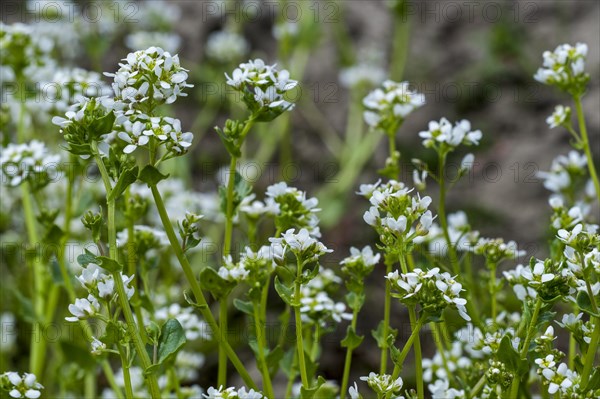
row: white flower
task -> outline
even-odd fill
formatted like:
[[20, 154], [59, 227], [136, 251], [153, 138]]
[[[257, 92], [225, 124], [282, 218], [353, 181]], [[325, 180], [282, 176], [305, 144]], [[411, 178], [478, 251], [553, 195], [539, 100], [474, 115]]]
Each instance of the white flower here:
[[547, 118], [546, 121], [550, 128], [554, 128], [562, 125], [566, 123], [567, 119], [570, 115], [571, 111], [570, 107], [566, 107], [562, 105], [557, 105], [552, 115]]
[[443, 144], [450, 147], [456, 147], [461, 144], [470, 145], [478, 145], [482, 137], [482, 132], [479, 130], [472, 131], [470, 122], [466, 120], [459, 121], [453, 126], [446, 118], [442, 118], [439, 122], [435, 121], [431, 121], [428, 126], [428, 130], [419, 132], [419, 136], [424, 139], [423, 145], [428, 148], [432, 147], [434, 148]]
[[419, 173], [417, 169], [413, 170], [413, 182], [417, 190], [421, 191], [425, 190], [426, 186], [426, 179], [428, 175], [428, 171], [424, 170]]
[[41, 391], [44, 387], [39, 383], [38, 383], [35, 375], [30, 373], [23, 373], [21, 376], [18, 372], [6, 372], [0, 375], [1, 378], [5, 377], [10, 385], [3, 387], [8, 391], [10, 397], [16, 398], [38, 399], [41, 395]]
[[374, 391], [379, 394], [395, 393], [401, 391], [403, 384], [403, 380], [399, 377], [395, 380], [393, 380], [391, 375], [384, 374], [382, 375], [372, 372], [367, 376], [360, 377], [361, 381], [366, 381], [370, 388]]
[[570, 244], [574, 243], [578, 236], [578, 235], [582, 233], [583, 229], [583, 225], [580, 223], [576, 225], [575, 225], [571, 231], [569, 231], [565, 229], [560, 229], [557, 233], [557, 235], [559, 239], [560, 240], [566, 244]]
[[84, 320], [91, 317], [95, 316], [99, 311], [100, 305], [97, 299], [94, 296], [90, 295], [86, 298], [77, 298], [74, 304], [70, 304], [68, 307], [69, 311], [73, 314], [73, 317], [66, 317], [65, 319], [71, 322], [75, 322], [79, 320]]
[[106, 349], [106, 344], [94, 337], [92, 337], [91, 348], [91, 353], [94, 355], [101, 355]]
[[379, 263], [381, 255], [379, 254], [374, 254], [372, 249], [370, 246], [366, 246], [361, 250], [354, 247], [350, 247], [350, 256], [341, 261], [341, 264], [348, 264], [356, 262], [361, 261], [367, 266], [373, 266]]
[[424, 95], [410, 90], [408, 81], [399, 83], [389, 80], [383, 82], [382, 88], [378, 88], [367, 95], [363, 100], [363, 104], [367, 110], [364, 114], [365, 122], [369, 125], [376, 128], [387, 128], [379, 123], [388, 120], [403, 120], [415, 109], [424, 105], [425, 101]]
[[397, 233], [402, 233], [406, 230], [407, 224], [407, 218], [402, 215], [395, 219], [392, 217], [387, 217], [381, 220], [382, 225], [387, 227], [393, 231]]

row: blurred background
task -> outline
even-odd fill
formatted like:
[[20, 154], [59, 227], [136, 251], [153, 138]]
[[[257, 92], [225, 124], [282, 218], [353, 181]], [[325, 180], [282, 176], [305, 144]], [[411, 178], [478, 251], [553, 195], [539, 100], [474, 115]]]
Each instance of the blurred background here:
[[[567, 96], [534, 81], [533, 75], [542, 62], [542, 52], [563, 43], [585, 42], [590, 46], [586, 68], [592, 78], [584, 102], [591, 144], [596, 158], [600, 155], [600, 3], [596, 1], [389, 1], [381, 0], [107, 1], [4, 1], [1, 5], [3, 23], [29, 22], [52, 41], [64, 62], [97, 72], [116, 71], [119, 61], [131, 51], [157, 45], [180, 56], [182, 66], [189, 69], [192, 89], [170, 109], [196, 137], [191, 154], [170, 164], [171, 172], [199, 193], [215, 193], [229, 158], [213, 128], [229, 118], [244, 117], [244, 106], [226, 86], [224, 72], [230, 73], [241, 62], [257, 57], [291, 71], [291, 78], [300, 80], [295, 110], [269, 124], [258, 125], [250, 136], [240, 173], [252, 182], [259, 199], [267, 186], [282, 179], [320, 199], [323, 242], [337, 251], [325, 262], [334, 269], [351, 247], [375, 243], [376, 238], [361, 219], [368, 203], [354, 194], [360, 184], [375, 182], [389, 152], [385, 140], [375, 144], [374, 156], [361, 156], [363, 143], [355, 138], [369, 135], [362, 121], [361, 99], [386, 78], [409, 81], [412, 88], [426, 95], [426, 105], [410, 115], [395, 139], [402, 158], [402, 180], [412, 185], [412, 158], [421, 158], [435, 168], [435, 153], [422, 147], [417, 132], [425, 130], [429, 121], [446, 117], [452, 121], [465, 118], [484, 133], [481, 146], [475, 150], [475, 168], [449, 193], [449, 211], [465, 210], [471, 225], [485, 236], [516, 240], [529, 256], [545, 256], [550, 209], [547, 203], [548, 193], [536, 173], [549, 170], [553, 158], [570, 150], [568, 133], [560, 129], [550, 130], [545, 121], [557, 104], [570, 105]], [[344, 351], [337, 345], [345, 327], [325, 340], [325, 353], [321, 365], [325, 377], [339, 379]], [[372, 293], [359, 322], [359, 331], [366, 335], [380, 317], [368, 311], [380, 309], [383, 286], [380, 269], [369, 282]], [[353, 379], [376, 368], [380, 356], [371, 339], [356, 351]], [[58, 129], [50, 125], [51, 111], [31, 118], [27, 123], [48, 129], [49, 140], [59, 141]], [[407, 317], [400, 305], [394, 310], [399, 322]], [[8, 116], [2, 122], [3, 131], [11, 126]], [[11, 114], [3, 93], [3, 112]], [[431, 346], [424, 344], [425, 356], [431, 356]], [[437, 199], [434, 183], [429, 195]], [[201, 378], [210, 382], [212, 371]], [[459, 163], [463, 152], [450, 162]]]

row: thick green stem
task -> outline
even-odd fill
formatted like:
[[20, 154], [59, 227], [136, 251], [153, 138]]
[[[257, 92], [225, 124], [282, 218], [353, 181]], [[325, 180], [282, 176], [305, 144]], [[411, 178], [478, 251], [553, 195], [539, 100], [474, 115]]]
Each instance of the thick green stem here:
[[177, 237], [167, 213], [162, 197], [156, 186], [150, 186], [157, 209], [162, 223], [172, 248], [180, 264], [197, 302], [196, 306], [209, 325], [220, 346], [224, 347], [226, 354], [248, 387], [254, 389], [258, 389], [248, 372], [238, 357], [229, 344], [224, 338], [213, 315], [210, 310], [207, 302], [199, 283], [195, 277], [193, 270], [178, 241]]
[[[344, 368], [340, 393], [340, 398], [345, 398], [348, 386], [350, 371], [351, 367], [352, 355], [353, 350], [352, 347], [348, 347], [346, 354], [344, 365]], [[354, 332], [356, 331], [356, 327], [358, 314], [359, 309], [354, 309], [351, 323], [351, 327]]]
[[[228, 295], [223, 296], [225, 297], [220, 298], [219, 305], [219, 328], [223, 335], [223, 339], [228, 343], [228, 305], [229, 299]], [[227, 354], [224, 347], [220, 345], [219, 349], [218, 362], [218, 378], [217, 378], [219, 386], [226, 386], [227, 380]]]
[[[425, 320], [425, 316], [423, 313], [421, 316], [415, 323], [410, 336], [406, 342], [400, 354], [396, 360], [395, 366], [393, 370], [392, 376], [392, 380], [397, 379], [402, 369], [402, 367], [398, 364], [402, 364], [415, 340], [418, 339], [419, 332]], [[415, 313], [414, 306], [408, 309], [412, 311], [413, 315]], [[420, 357], [419, 359], [415, 359], [415, 362], [420, 361]], [[421, 379], [422, 381], [422, 374]]]
[[451, 262], [453, 273], [457, 275], [460, 274], [460, 267], [457, 255], [456, 250], [450, 238], [446, 214], [445, 206], [447, 190], [445, 178], [446, 153], [440, 154], [439, 161], [439, 176], [438, 174], [440, 189], [438, 212], [438, 216], [443, 232]]
[[[596, 320], [595, 325], [585, 358], [584, 367], [581, 375], [582, 377], [582, 386], [585, 387], [590, 377], [596, 355], [598, 351], [598, 346], [600, 339], [600, 317], [595, 317]], [[587, 291], [591, 301], [592, 309], [598, 315], [598, 309], [592, 288], [587, 278], [584, 278], [586, 285]]]
[[303, 327], [301, 317], [300, 305], [299, 305], [301, 293], [301, 284], [300, 280], [302, 275], [302, 264], [299, 258], [297, 261], [297, 277], [295, 281], [294, 302], [297, 303], [294, 307], [295, 318], [296, 340], [298, 360], [302, 384], [305, 389], [310, 389], [310, 382], [308, 378], [306, 367], [305, 356], [303, 341]]
[[255, 302], [253, 307], [255, 330], [258, 348], [258, 361], [263, 380], [263, 391], [267, 398], [275, 398], [274, 394], [268, 366], [266, 361], [265, 354], [267, 347], [265, 337], [264, 321], [261, 315], [260, 302]]
[[[387, 360], [388, 353], [388, 348], [387, 339], [389, 330], [391, 307], [391, 283], [387, 278], [385, 281], [384, 315], [383, 324], [381, 353], [380, 366], [380, 374], [386, 374], [388, 359]], [[392, 262], [386, 262], [386, 275], [392, 272]]]
[[595, 188], [597, 200], [600, 202], [600, 183], [597, 174], [593, 159], [593, 155], [591, 151], [588, 137], [586, 124], [584, 115], [580, 96], [575, 96], [574, 98], [580, 133], [584, 151], [586, 155], [588, 168], [591, 177]]
[[485, 385], [485, 384], [487, 380], [485, 372], [473, 388], [469, 393], [469, 398], [474, 399], [476, 399], [478, 394]]
[[127, 399], [134, 398], [133, 392], [130, 372], [129, 361], [121, 346], [119, 345], [118, 349], [120, 356], [122, 364], [123, 379], [124, 383], [126, 397]]
[[[144, 325], [137, 326], [134, 319], [124, 285], [120, 272], [113, 272], [113, 278], [118, 299], [137, 353], [140, 359], [143, 369], [146, 370], [152, 365], [139, 331]], [[101, 174], [105, 187], [107, 199], [109, 253], [111, 259], [118, 261], [118, 252], [116, 236], [115, 203], [115, 199], [109, 200], [108, 198], [112, 190], [112, 187], [107, 169], [101, 157], [98, 153], [96, 143], [91, 143], [95, 153], [95, 159]], [[145, 376], [152, 398], [160, 398], [160, 390], [158, 386], [157, 378], [155, 374], [151, 373]], [[124, 369], [127, 364], [123, 364]]]
[[[520, 356], [522, 359], [526, 358], [531, 340], [534, 336], [537, 325], [537, 321], [542, 305], [542, 301], [539, 297], [536, 301], [533, 314], [526, 335], [523, 345], [520, 352]], [[515, 378], [511, 386], [510, 393], [510, 398], [517, 398], [518, 396], [520, 382], [519, 378]]]
[[489, 287], [488, 287], [491, 298], [491, 310], [492, 320], [495, 321], [497, 314], [497, 309], [496, 286], [496, 272], [497, 266], [495, 262], [488, 262], [488, 267], [490, 275], [489, 280]]

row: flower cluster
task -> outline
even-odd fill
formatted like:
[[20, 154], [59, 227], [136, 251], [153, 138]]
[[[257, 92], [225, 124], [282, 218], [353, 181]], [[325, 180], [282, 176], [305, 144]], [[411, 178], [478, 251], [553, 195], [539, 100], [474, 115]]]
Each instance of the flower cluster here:
[[[64, 318], [71, 322], [75, 322], [97, 316], [101, 309], [101, 305], [109, 303], [115, 299], [115, 282], [113, 276], [105, 273], [103, 269], [93, 264], [90, 264], [82, 270], [81, 275], [76, 278], [88, 292], [87, 298], [77, 298], [74, 303], [69, 305], [69, 310], [73, 316]], [[131, 285], [134, 276], [129, 277], [122, 273], [120, 273], [125, 289], [126, 294], [128, 299], [131, 299], [135, 290]]]
[[257, 251], [253, 251], [250, 247], [246, 247], [237, 263], [233, 262], [231, 255], [224, 257], [224, 265], [219, 268], [218, 272], [219, 276], [225, 280], [235, 282], [246, 282], [254, 288], [260, 288], [266, 279], [275, 268], [275, 260], [281, 258], [281, 253], [275, 252], [281, 249], [279, 246], [262, 246]]
[[202, 395], [204, 398], [209, 399], [262, 399], [264, 396], [259, 392], [257, 392], [252, 389], [248, 390], [244, 387], [240, 388], [239, 390], [234, 387], [225, 388], [222, 386], [217, 389], [213, 387], [208, 388], [207, 393]]
[[0, 157], [0, 178], [3, 184], [10, 186], [18, 186], [27, 180], [35, 188], [39, 188], [48, 184], [52, 179], [56, 180], [60, 173], [59, 169], [61, 160], [59, 155], [50, 154], [45, 144], [37, 140], [32, 140], [31, 142], [23, 144], [10, 144], [2, 150]]
[[365, 277], [369, 275], [380, 261], [381, 255], [373, 252], [372, 248], [370, 246], [366, 246], [361, 250], [351, 246], [350, 251], [350, 256], [343, 259], [340, 263], [342, 266], [342, 271], [349, 279], [349, 288], [354, 285], [363, 286]]
[[221, 63], [229, 63], [237, 60], [246, 55], [250, 47], [244, 37], [234, 32], [226, 31], [218, 31], [211, 34], [208, 38], [206, 45], [206, 53], [209, 58]]
[[366, 381], [369, 387], [380, 397], [386, 397], [391, 394], [396, 398], [402, 398], [398, 396], [403, 386], [403, 380], [399, 377], [394, 380], [391, 375], [383, 374], [377, 374], [372, 372], [367, 376], [360, 377], [361, 381]]
[[[471, 251], [480, 239], [480, 233], [476, 230], [472, 230], [465, 212], [458, 211], [447, 215], [448, 233], [450, 241], [454, 248], [460, 251]], [[444, 256], [448, 250], [448, 246], [442, 229], [435, 221], [429, 229], [429, 233], [425, 236], [416, 238], [414, 243], [423, 244], [428, 244], [428, 248], [431, 253], [440, 256]]]
[[536, 175], [543, 180], [543, 184], [545, 188], [554, 193], [569, 196], [575, 182], [585, 176], [586, 170], [587, 160], [584, 154], [581, 154], [573, 150], [566, 155], [559, 155], [553, 161], [549, 172], [541, 171]]
[[319, 219], [315, 214], [321, 210], [317, 207], [318, 201], [315, 197], [307, 198], [306, 192], [290, 187], [284, 182], [280, 182], [272, 185], [267, 188], [264, 205], [254, 202], [252, 207], [263, 210], [264, 213], [270, 213], [275, 215], [275, 225], [278, 230], [283, 231], [293, 228], [303, 228], [307, 229], [310, 235], [317, 238], [321, 236], [319, 226]]
[[547, 50], [543, 54], [543, 67], [538, 69], [533, 78], [542, 83], [555, 86], [562, 90], [569, 92], [576, 95], [583, 92], [589, 80], [589, 75], [585, 71], [585, 63], [588, 51], [588, 45], [578, 42], [575, 46], [564, 44], [558, 46], [553, 52]]
[[269, 240], [279, 253], [277, 247], [282, 248], [282, 252], [284, 253], [288, 250], [292, 252], [297, 258], [305, 262], [316, 261], [318, 258], [327, 253], [333, 252], [333, 250], [329, 249], [322, 243], [310, 235], [308, 230], [304, 228], [300, 229], [296, 234], [295, 229], [292, 228], [283, 233], [280, 238], [270, 238]]
[[6, 372], [0, 375], [0, 387], [8, 392], [8, 395], [12, 398], [19, 398], [36, 399], [41, 396], [41, 391], [44, 387], [39, 383], [38, 383], [35, 375], [30, 373], [23, 373], [22, 375], [16, 372]]
[[[391, 180], [385, 184], [381, 185], [377, 183], [368, 187], [363, 185], [359, 193], [368, 198], [371, 204], [370, 210], [366, 211], [363, 217], [366, 223], [374, 227], [379, 234], [382, 242], [392, 248], [394, 247], [393, 243], [412, 243], [416, 238], [426, 235], [431, 227], [434, 218], [428, 208], [432, 201], [429, 195], [421, 198], [419, 194], [415, 196], [409, 195], [413, 190], [408, 188], [401, 182]], [[414, 222], [418, 224], [413, 227]]]
[[395, 292], [394, 296], [398, 298], [404, 303], [414, 305], [419, 304], [426, 313], [438, 317], [447, 306], [451, 306], [457, 309], [461, 317], [467, 321], [471, 320], [468, 314], [465, 306], [467, 302], [466, 299], [460, 297], [460, 293], [465, 290], [461, 286], [448, 272], [440, 273], [440, 268], [434, 268], [426, 271], [416, 268], [412, 271], [407, 273], [400, 273], [396, 271], [389, 273], [386, 277], [391, 283], [392, 288]]
[[99, 73], [93, 72], [80, 68], [61, 68], [54, 73], [50, 82], [42, 83], [44, 88], [44, 95], [47, 96], [48, 102], [51, 106], [53, 111], [62, 114], [67, 112], [72, 104], [80, 102], [86, 98], [99, 97], [103, 97], [112, 94], [111, 88], [103, 81]]
[[571, 273], [565, 273], [562, 264], [556, 263], [549, 259], [543, 261], [532, 258], [530, 264], [526, 266], [521, 265], [517, 265], [515, 269], [503, 272], [506, 279], [513, 287], [515, 294], [519, 300], [524, 301], [527, 299], [540, 297], [545, 300], [551, 300], [557, 298], [561, 298], [569, 294], [573, 282]]
[[337, 291], [342, 280], [329, 269], [320, 269], [318, 275], [301, 288], [300, 299], [300, 310], [303, 323], [311, 324], [320, 324], [324, 325], [330, 319], [338, 323], [344, 320], [351, 320], [352, 314], [346, 312], [346, 305], [342, 302], [335, 302], [330, 295], [333, 291]]
[[402, 82], [398, 83], [387, 79], [383, 84], [382, 88], [378, 88], [367, 95], [363, 100], [363, 104], [367, 110], [364, 113], [364, 118], [366, 123], [373, 128], [380, 129], [391, 134], [395, 134], [397, 129], [404, 120], [411, 112], [425, 104], [425, 99], [424, 95], [411, 90], [408, 82]]
[[145, 109], [150, 110], [162, 103], [172, 104], [179, 97], [188, 96], [183, 91], [193, 85], [186, 83], [188, 76], [187, 70], [181, 67], [178, 55], [173, 56], [159, 47], [152, 47], [131, 53], [119, 64], [120, 68], [116, 73], [104, 73], [115, 80], [112, 85], [115, 95], [115, 100], [123, 102], [131, 108]]
[[41, 35], [36, 35], [32, 27], [21, 23], [17, 23], [9, 25], [0, 22], [0, 57], [2, 60], [2, 66], [11, 68], [11, 72], [18, 76], [23, 76], [26, 68], [30, 66], [34, 66], [43, 65], [50, 61], [48, 56], [53, 47], [52, 41], [45, 38]]
[[[127, 144], [122, 151], [126, 154], [130, 154], [139, 147], [148, 147], [151, 140], [155, 140], [160, 145], [164, 145], [169, 153], [176, 155], [180, 155], [186, 152], [188, 148], [192, 145], [193, 135], [191, 132], [182, 132], [181, 123], [179, 119], [168, 117], [148, 117], [144, 115], [137, 115], [133, 121], [128, 118], [124, 118], [117, 136]], [[122, 118], [118, 118], [116, 123], [119, 123]]]
[[472, 250], [475, 254], [484, 256], [489, 263], [497, 264], [503, 260], [508, 259], [515, 259], [523, 256], [527, 253], [523, 250], [518, 250], [517, 243], [514, 241], [510, 241], [506, 243], [500, 238], [494, 239], [484, 238], [480, 238]]
[[293, 104], [286, 100], [286, 95], [298, 85], [298, 81], [290, 79], [290, 74], [286, 69], [279, 70], [276, 65], [267, 65], [262, 59], [256, 59], [241, 64], [233, 72], [231, 76], [225, 74], [227, 81], [226, 83], [242, 94], [242, 99], [252, 113], [255, 120], [264, 121], [270, 121], [285, 111], [293, 109]]
[[547, 385], [548, 393], [553, 395], [558, 393], [562, 397], [573, 397], [570, 395], [577, 395], [581, 378], [577, 372], [570, 370], [565, 362], [557, 366], [557, 362], [555, 360], [555, 356], [550, 354], [543, 358], [535, 359], [535, 362], [538, 366], [538, 373], [543, 376], [543, 384]]
[[423, 139], [423, 145], [428, 148], [432, 148], [443, 152], [451, 150], [462, 144], [470, 146], [473, 145], [478, 145], [483, 133], [479, 130], [471, 130], [471, 125], [469, 121], [465, 120], [461, 120], [454, 125], [444, 117], [439, 121], [431, 121], [428, 126], [428, 130], [419, 132], [419, 136]]

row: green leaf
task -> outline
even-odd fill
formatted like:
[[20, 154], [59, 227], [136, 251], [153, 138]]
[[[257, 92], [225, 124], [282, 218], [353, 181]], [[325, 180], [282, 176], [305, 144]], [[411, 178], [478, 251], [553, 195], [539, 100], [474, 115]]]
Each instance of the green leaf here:
[[362, 342], [364, 338], [364, 336], [358, 336], [352, 326], [348, 326], [347, 331], [345, 338], [341, 341], [341, 346], [349, 349], [352, 350], [358, 347]]
[[253, 316], [254, 312], [254, 306], [252, 302], [248, 301], [243, 301], [236, 298], [233, 302], [235, 308], [248, 315]]
[[210, 292], [214, 297], [218, 299], [222, 298], [230, 293], [232, 289], [236, 286], [237, 283], [226, 280], [224, 280], [213, 268], [207, 267], [202, 270], [200, 274], [200, 283], [203, 288]]
[[117, 273], [122, 271], [123, 269], [123, 265], [122, 265], [117, 261], [111, 258], [103, 256], [99, 256], [95, 258], [97, 259], [98, 265], [109, 272], [113, 273]]
[[151, 165], [146, 165], [139, 174], [138, 179], [145, 183], [149, 186], [155, 186], [159, 182], [169, 177], [169, 175], [165, 175], [160, 172], [157, 168]]
[[301, 387], [301, 393], [300, 398], [303, 399], [309, 399], [318, 398], [320, 399], [320, 397], [316, 396], [317, 392], [321, 386], [323, 386], [326, 382], [326, 380], [321, 376], [319, 376], [316, 385], [308, 389]]
[[386, 337], [383, 336], [383, 330], [384, 326], [383, 319], [379, 324], [376, 330], [372, 330], [372, 335], [373, 337], [377, 342], [379, 348], [383, 348], [385, 346], [386, 342], [390, 340], [390, 335], [393, 343], [393, 341], [397, 335], [397, 330], [392, 328], [388, 328], [388, 336]]
[[106, 344], [109, 348], [118, 343], [121, 339], [121, 329], [114, 321], [110, 320], [106, 327], [103, 335], [98, 339]]
[[293, 289], [284, 284], [279, 280], [278, 276], [276, 276], [274, 280], [274, 285], [277, 292], [284, 302], [292, 307], [298, 305], [294, 302], [293, 293]]
[[108, 201], [112, 201], [117, 199], [124, 192], [128, 186], [132, 184], [137, 180], [138, 176], [139, 169], [136, 165], [135, 167], [125, 170], [119, 177], [117, 182], [110, 193], [108, 197]]
[[508, 369], [516, 373], [519, 377], [529, 370], [529, 366], [527, 360], [521, 358], [519, 354], [513, 347], [510, 340], [509, 336], [504, 336], [501, 341], [498, 349], [496, 354], [499, 360], [506, 365]]
[[588, 381], [587, 385], [583, 387], [584, 392], [593, 391], [600, 389], [600, 367], [595, 367], [592, 372], [590, 379]]
[[587, 292], [585, 291], [579, 291], [579, 292], [576, 299], [577, 300], [577, 304], [581, 310], [589, 315], [596, 317], [600, 317], [599, 313], [594, 311], [592, 303], [590, 298]]
[[152, 365], [145, 370], [145, 374], [153, 373], [158, 370], [159, 366], [162, 365], [169, 360], [174, 359], [177, 353], [186, 343], [185, 331], [179, 322], [175, 319], [169, 319], [161, 328], [157, 351], [158, 358], [156, 363]]
[[103, 135], [110, 133], [113, 129], [114, 122], [116, 118], [113, 111], [112, 111], [102, 117], [95, 119], [90, 125], [89, 129], [90, 131], [90, 135], [95, 139], [100, 137]]
[[293, 366], [296, 352], [296, 348], [294, 347], [285, 352], [281, 359], [279, 363], [279, 366], [286, 376], [290, 377], [293, 372], [295, 372]]
[[280, 346], [276, 346], [273, 350], [269, 351], [265, 359], [270, 375], [273, 376], [278, 372], [278, 366], [283, 358], [285, 353]]
[[192, 294], [190, 294], [190, 291], [186, 290], [183, 293], [184, 298], [187, 303], [193, 307], [198, 309], [207, 308], [208, 308], [208, 305], [207, 304], [201, 305], [196, 302], [195, 301], [192, 297]]
[[317, 390], [313, 398], [320, 399], [335, 399], [338, 397], [339, 387], [333, 383], [325, 381]]
[[70, 362], [74, 363], [79, 367], [86, 370], [91, 370], [95, 368], [97, 364], [95, 358], [91, 354], [88, 348], [83, 348], [68, 341], [60, 341], [60, 345], [63, 354], [66, 360]]
[[351, 292], [349, 292], [346, 296], [346, 301], [350, 309], [354, 311], [359, 311], [362, 307], [364, 303], [365, 299], [365, 295], [361, 293]]
[[83, 254], [78, 255], [77, 260], [78, 263], [83, 267], [87, 266], [89, 264], [98, 264], [98, 261], [96, 255], [95, 255], [89, 251], [90, 250], [85, 249], [85, 253]]

